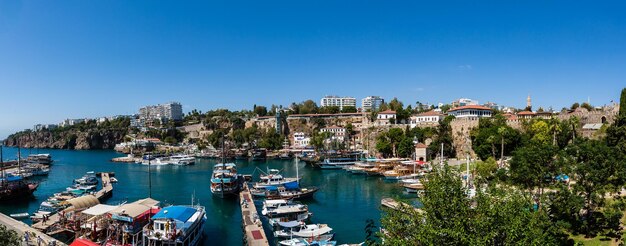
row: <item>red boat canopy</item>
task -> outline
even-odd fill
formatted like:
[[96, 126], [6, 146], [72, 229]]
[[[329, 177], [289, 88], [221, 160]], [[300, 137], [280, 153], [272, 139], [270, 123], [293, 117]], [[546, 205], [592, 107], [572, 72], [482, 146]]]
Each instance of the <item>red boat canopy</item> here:
[[75, 240], [69, 245], [72, 246], [99, 246], [99, 245], [89, 240], [80, 238]]

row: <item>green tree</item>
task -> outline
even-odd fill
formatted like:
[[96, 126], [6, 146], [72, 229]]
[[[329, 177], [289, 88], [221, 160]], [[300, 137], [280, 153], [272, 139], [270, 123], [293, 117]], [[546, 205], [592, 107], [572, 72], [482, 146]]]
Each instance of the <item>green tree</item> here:
[[493, 180], [495, 177], [496, 173], [498, 169], [498, 164], [494, 158], [490, 157], [487, 160], [483, 161], [478, 161], [477, 160], [475, 169], [478, 176], [477, 181], [482, 184], [486, 184]]
[[265, 116], [266, 116], [268, 112], [267, 107], [263, 106], [255, 106], [254, 111], [255, 114], [260, 117]]
[[318, 113], [318, 107], [316, 103], [314, 101], [310, 100], [303, 101], [299, 108], [300, 114], [313, 114]]
[[5, 225], [0, 225], [0, 245], [13, 246], [19, 246], [21, 245], [21, 241], [20, 237], [17, 233], [16, 231], [8, 229]]
[[557, 151], [556, 147], [550, 144], [544, 143], [542, 144], [534, 144], [519, 148], [514, 152], [513, 157], [510, 162], [510, 178], [514, 183], [531, 192], [537, 187], [537, 194], [540, 198], [542, 196], [544, 187], [546, 187], [559, 172], [560, 165], [556, 162], [555, 158]]
[[588, 110], [588, 111], [592, 111], [593, 110], [593, 106], [592, 106], [588, 103], [587, 102], [583, 102], [580, 106], [582, 108], [584, 108]]
[[572, 110], [574, 110], [580, 107], [580, 104], [576, 102], [575, 104], [574, 102], [570, 108]]
[[594, 212], [599, 210], [605, 205], [606, 201], [605, 194], [618, 192], [625, 183], [624, 166], [621, 162], [618, 151], [614, 148], [607, 146], [603, 141], [585, 139], [577, 141], [575, 144], [567, 148], [563, 156], [564, 161], [573, 169], [576, 181], [572, 188], [579, 197], [583, 198], [584, 204], [583, 208], [585, 212], [583, 216], [584, 220], [581, 230], [585, 232], [588, 236], [594, 235], [601, 226], [598, 226], [598, 220], [594, 217]]
[[352, 106], [345, 106], [341, 109], [341, 113], [356, 113], [357, 111], [356, 107]]
[[531, 208], [532, 201], [524, 197], [518, 190], [511, 188], [490, 187], [486, 192], [479, 191], [476, 197], [472, 198], [467, 196], [467, 191], [462, 182], [458, 173], [446, 165], [442, 169], [437, 168], [428, 175], [428, 181], [424, 183], [425, 189], [421, 199], [423, 207], [418, 211], [406, 205], [401, 205], [398, 210], [384, 209], [381, 223], [386, 232], [379, 235], [383, 238], [384, 244], [395, 245], [560, 245], [566, 243], [566, 236], [555, 227], [544, 210], [534, 211]]
[[164, 140], [165, 143], [170, 144], [176, 144], [177, 142], [176, 138], [171, 136], [167, 136]]
[[447, 158], [452, 158], [456, 156], [456, 151], [453, 144], [452, 131], [451, 122], [454, 118], [454, 116], [448, 116], [441, 121], [439, 125], [436, 129], [436, 133], [434, 139], [428, 147], [428, 149], [432, 159], [437, 155], [441, 153], [441, 145], [443, 142], [443, 148], [444, 156], [449, 157]]

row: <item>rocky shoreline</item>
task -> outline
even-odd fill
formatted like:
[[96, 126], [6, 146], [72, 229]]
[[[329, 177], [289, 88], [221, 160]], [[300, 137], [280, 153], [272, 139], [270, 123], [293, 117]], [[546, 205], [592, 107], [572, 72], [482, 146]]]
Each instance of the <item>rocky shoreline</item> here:
[[55, 133], [51, 131], [21, 132], [9, 136], [2, 142], [6, 146], [18, 146], [25, 148], [42, 148], [65, 149], [87, 150], [102, 149], [113, 149], [117, 143], [123, 142], [125, 136], [127, 132], [126, 130], [94, 130], [81, 131], [75, 130], [59, 132]]

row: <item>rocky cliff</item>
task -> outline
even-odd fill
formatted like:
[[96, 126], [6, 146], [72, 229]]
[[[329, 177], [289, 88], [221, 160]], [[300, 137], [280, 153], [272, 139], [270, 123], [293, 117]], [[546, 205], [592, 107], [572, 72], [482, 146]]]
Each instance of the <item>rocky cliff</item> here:
[[58, 132], [46, 131], [46, 130], [34, 132], [21, 132], [11, 135], [4, 141], [4, 145], [9, 146], [17, 146], [19, 142], [19, 147], [30, 148], [44, 148], [67, 149], [87, 150], [90, 149], [113, 149], [116, 143], [123, 142], [127, 130], [109, 130], [90, 129], [83, 131], [74, 130]]

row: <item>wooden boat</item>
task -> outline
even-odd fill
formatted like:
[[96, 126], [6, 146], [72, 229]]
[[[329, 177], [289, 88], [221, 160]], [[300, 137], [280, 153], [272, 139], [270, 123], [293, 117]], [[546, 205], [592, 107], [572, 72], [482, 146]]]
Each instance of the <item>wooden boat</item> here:
[[309, 187], [307, 188], [302, 188], [294, 190], [279, 189], [275, 191], [269, 190], [266, 191], [265, 197], [268, 199], [295, 199], [293, 200], [309, 198], [313, 196], [319, 189], [320, 188], [314, 187]]

